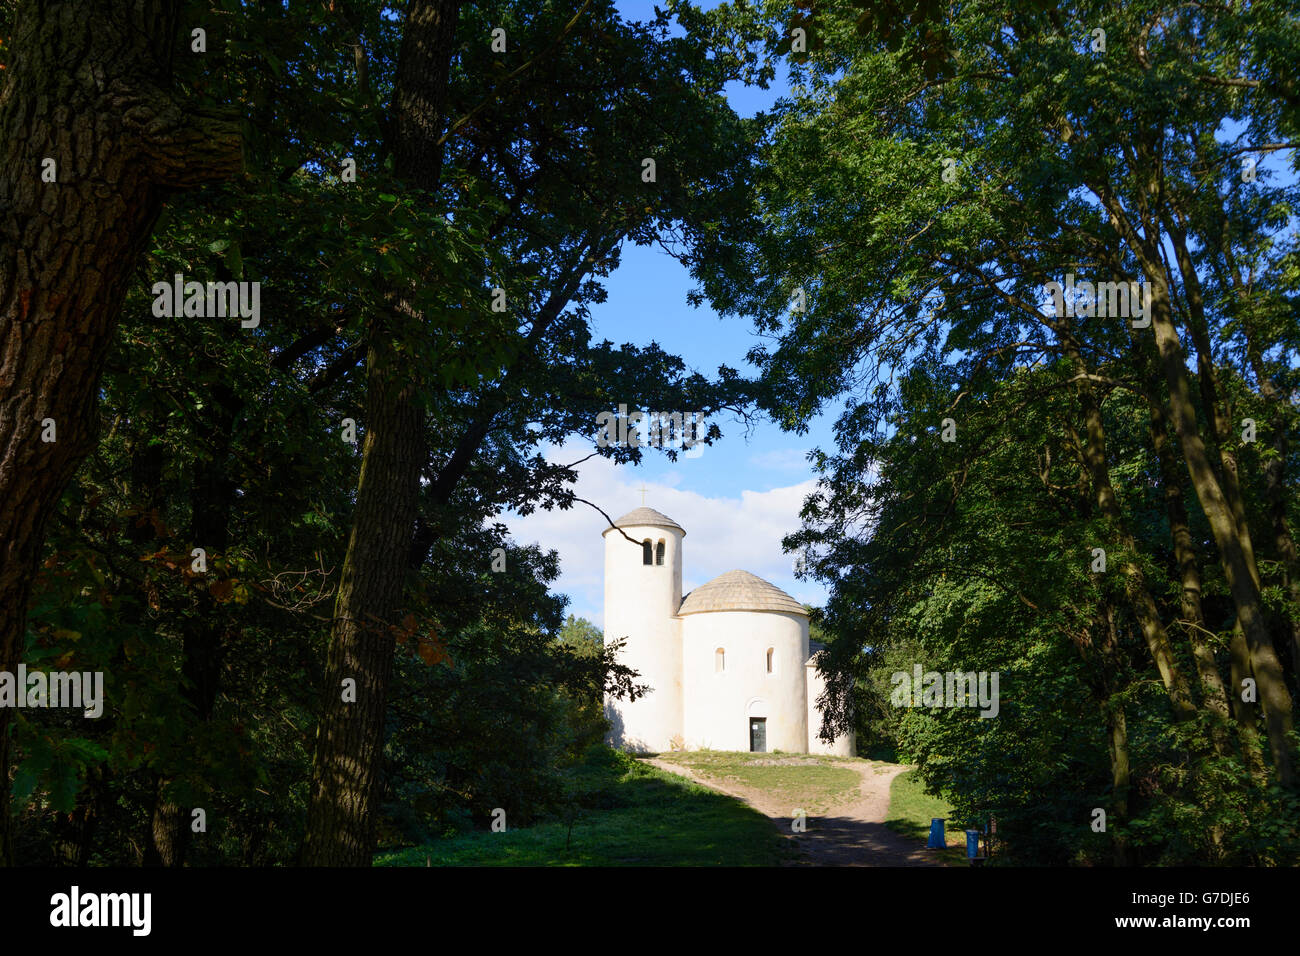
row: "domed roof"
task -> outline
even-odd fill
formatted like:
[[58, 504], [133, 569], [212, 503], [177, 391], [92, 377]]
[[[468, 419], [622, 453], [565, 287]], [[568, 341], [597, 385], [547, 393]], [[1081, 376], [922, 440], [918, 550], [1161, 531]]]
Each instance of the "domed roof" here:
[[[683, 528], [671, 519], [656, 510], [646, 507], [639, 507], [621, 517], [614, 523], [614, 527], [648, 526], [670, 528], [678, 530], [684, 536], [686, 532]], [[605, 529], [602, 535], [614, 529], [610, 527]]]
[[784, 612], [807, 616], [807, 612], [802, 605], [776, 586], [746, 571], [732, 570], [721, 575], [693, 590], [683, 599], [678, 615], [707, 612], [734, 610]]

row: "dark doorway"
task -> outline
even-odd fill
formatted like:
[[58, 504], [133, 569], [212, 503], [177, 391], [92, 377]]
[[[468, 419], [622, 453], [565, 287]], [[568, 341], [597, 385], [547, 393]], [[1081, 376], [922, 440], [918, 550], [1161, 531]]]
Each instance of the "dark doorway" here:
[[750, 718], [750, 752], [766, 752], [766, 718]]

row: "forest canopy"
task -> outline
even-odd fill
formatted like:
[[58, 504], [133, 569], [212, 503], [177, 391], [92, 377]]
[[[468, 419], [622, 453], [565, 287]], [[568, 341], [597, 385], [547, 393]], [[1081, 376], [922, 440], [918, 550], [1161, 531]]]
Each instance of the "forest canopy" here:
[[[573, 438], [620, 466], [677, 450], [597, 441], [600, 419], [633, 395], [644, 408], [700, 410], [704, 443], [724, 440], [719, 421], [762, 416], [799, 435], [815, 414], [835, 413], [834, 445], [811, 453], [818, 483], [785, 543], [830, 596], [812, 615], [826, 679], [824, 736], [855, 729], [861, 744], [911, 761], [963, 819], [997, 818], [1009, 860], [1027, 864], [1295, 864], [1300, 861], [1300, 775], [1294, 701], [1300, 690], [1300, 309], [1297, 237], [1300, 17], [1290, 2], [693, 2], [671, 0], [633, 19], [611, 0], [248, 2], [244, 0], [0, 0], [0, 669], [103, 675], [103, 714], [0, 705], [0, 862], [59, 865], [370, 865], [377, 849], [487, 826], [497, 809], [522, 825], [572, 807], [568, 773], [607, 735], [602, 701], [648, 691], [619, 657], [620, 638], [568, 613], [557, 552], [513, 541], [505, 516], [598, 507], [574, 492], [580, 461], [557, 463], [544, 452]], [[692, 303], [732, 320], [749, 366], [699, 373], [669, 347], [597, 340], [590, 317], [629, 244], [664, 249], [694, 277]], [[896, 703], [894, 675], [921, 672], [999, 675], [997, 712]], [[728, 97], [789, 75], [772, 109], [741, 116]]]

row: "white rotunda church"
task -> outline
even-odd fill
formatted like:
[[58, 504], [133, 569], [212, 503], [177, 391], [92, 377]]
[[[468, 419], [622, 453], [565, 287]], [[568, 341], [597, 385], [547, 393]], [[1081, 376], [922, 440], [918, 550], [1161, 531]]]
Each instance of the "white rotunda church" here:
[[822, 647], [809, 641], [809, 619], [804, 607], [779, 588], [742, 569], [727, 572], [682, 596], [684, 528], [656, 510], [642, 506], [625, 515], [605, 531], [604, 633], [607, 641], [627, 639], [619, 661], [635, 670], [652, 691], [635, 701], [605, 699], [613, 745], [629, 751], [648, 752], [704, 748], [729, 751], [776, 751], [853, 756], [853, 735], [839, 736], [832, 745], [820, 740], [821, 716], [815, 704], [825, 685], [814, 663]]

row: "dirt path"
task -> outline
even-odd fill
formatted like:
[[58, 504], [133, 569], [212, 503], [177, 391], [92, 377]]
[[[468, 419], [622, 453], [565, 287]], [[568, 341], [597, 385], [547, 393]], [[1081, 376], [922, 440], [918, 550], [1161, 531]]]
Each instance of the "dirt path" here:
[[893, 866], [944, 866], [922, 843], [906, 839], [884, 826], [890, 800], [890, 785], [894, 777], [908, 768], [898, 765], [876, 764], [863, 760], [836, 765], [855, 768], [861, 777], [859, 788], [849, 794], [848, 801], [832, 806], [827, 813], [807, 816], [805, 833], [792, 833], [792, 807], [776, 806], [770, 793], [731, 781], [721, 782], [674, 763], [656, 758], [644, 758], [646, 762], [658, 768], [687, 778], [698, 784], [740, 799], [769, 818], [779, 831], [795, 843], [802, 857], [792, 865]]

